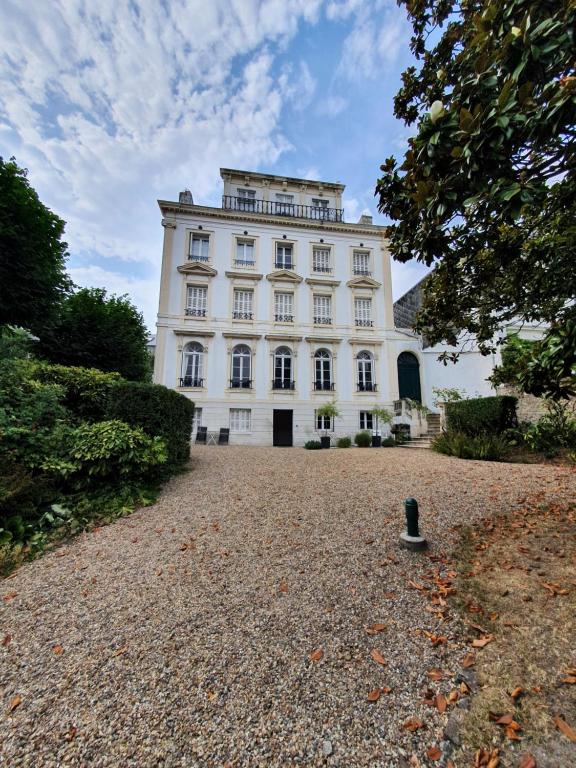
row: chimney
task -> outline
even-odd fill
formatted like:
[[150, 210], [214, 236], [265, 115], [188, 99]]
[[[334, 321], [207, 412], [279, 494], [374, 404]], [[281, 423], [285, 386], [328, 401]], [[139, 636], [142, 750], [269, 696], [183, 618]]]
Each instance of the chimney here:
[[373, 220], [372, 215], [364, 214], [362, 214], [358, 222], [358, 224], [365, 225], [371, 225], [373, 224]]
[[179, 193], [179, 202], [184, 204], [193, 205], [193, 199], [191, 191], [189, 189], [185, 189]]

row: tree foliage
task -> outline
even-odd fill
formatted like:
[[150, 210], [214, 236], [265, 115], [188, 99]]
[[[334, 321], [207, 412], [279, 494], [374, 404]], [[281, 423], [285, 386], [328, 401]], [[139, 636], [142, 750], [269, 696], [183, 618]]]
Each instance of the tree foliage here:
[[50, 361], [64, 365], [94, 368], [109, 372], [116, 372], [128, 380], [147, 381], [150, 376], [149, 356], [146, 348], [147, 332], [142, 315], [126, 296], [107, 296], [105, 289], [84, 288], [67, 297], [62, 306], [58, 322], [53, 332], [46, 338], [41, 350]]
[[403, 85], [395, 99], [395, 114], [409, 125], [417, 122], [416, 132], [400, 166], [392, 156], [385, 161], [377, 188], [380, 210], [395, 222], [389, 229], [390, 246], [394, 259], [404, 262], [414, 258], [434, 269], [424, 285], [424, 299], [417, 326], [433, 344], [443, 340], [456, 346], [462, 330], [475, 335], [484, 354], [493, 349], [495, 337], [502, 324], [516, 318], [562, 325], [575, 314], [576, 276], [574, 257], [576, 242], [576, 76], [574, 72], [576, 5], [568, 0], [481, 0], [458, 3], [447, 0], [406, 0], [405, 4], [414, 30], [411, 47], [421, 65], [403, 72]]
[[67, 245], [62, 239], [66, 223], [46, 207], [28, 182], [26, 169], [19, 168], [14, 159], [7, 161], [0, 157], [0, 326], [10, 324], [23, 327], [39, 336], [53, 322], [62, 300], [71, 287], [71, 283], [65, 271]]

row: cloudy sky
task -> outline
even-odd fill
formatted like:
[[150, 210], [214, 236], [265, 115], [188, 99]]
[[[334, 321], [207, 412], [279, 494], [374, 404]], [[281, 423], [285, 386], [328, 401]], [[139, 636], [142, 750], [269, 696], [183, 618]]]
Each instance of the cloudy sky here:
[[[408, 132], [392, 115], [392, 99], [400, 84], [400, 73], [410, 62], [408, 22], [393, 0], [61, 0], [1, 0], [0, 51], [0, 154], [28, 168], [30, 181], [46, 204], [67, 221], [66, 237], [70, 251], [69, 271], [77, 285], [103, 286], [117, 293], [128, 293], [153, 330], [157, 305], [162, 235], [157, 198], [176, 199], [180, 189], [191, 188], [196, 202], [218, 206], [221, 193], [220, 166], [345, 182], [345, 218], [354, 222], [364, 209], [376, 214], [373, 191], [381, 163], [388, 155], [402, 153]], [[394, 294], [399, 295], [422, 275], [421, 267], [394, 264]]]

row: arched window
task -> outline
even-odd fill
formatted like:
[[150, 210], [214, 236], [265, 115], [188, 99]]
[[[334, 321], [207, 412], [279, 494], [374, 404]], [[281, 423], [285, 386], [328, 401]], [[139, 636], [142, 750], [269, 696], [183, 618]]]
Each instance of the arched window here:
[[274, 368], [273, 389], [294, 389], [294, 383], [292, 379], [292, 355], [291, 351], [288, 347], [282, 346], [277, 348], [274, 354]]
[[332, 359], [331, 355], [327, 350], [322, 349], [315, 352], [315, 373], [314, 390], [332, 390], [334, 386], [332, 379]]
[[358, 376], [357, 387], [358, 391], [376, 391], [376, 385], [374, 381], [374, 374], [373, 357], [368, 351], [361, 351], [357, 356], [357, 370]]
[[230, 385], [233, 388], [251, 388], [252, 384], [251, 379], [251, 351], [249, 347], [241, 344], [233, 348], [232, 355], [232, 373]]
[[407, 398], [421, 402], [421, 390], [418, 358], [413, 353], [407, 352], [403, 352], [399, 355], [397, 363], [398, 373], [399, 395], [400, 399]]
[[187, 387], [203, 387], [203, 366], [204, 348], [199, 342], [188, 342], [183, 349], [182, 368], [180, 386]]

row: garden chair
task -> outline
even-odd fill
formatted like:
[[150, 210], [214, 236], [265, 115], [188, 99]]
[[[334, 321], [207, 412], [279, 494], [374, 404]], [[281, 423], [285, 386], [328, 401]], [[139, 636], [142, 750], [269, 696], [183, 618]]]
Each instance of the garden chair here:
[[197, 430], [196, 437], [196, 443], [199, 443], [206, 444], [207, 438], [207, 427], [205, 426], [199, 426]]
[[219, 433], [218, 444], [219, 445], [228, 445], [229, 443], [229, 436], [230, 430], [227, 428], [221, 428]]

